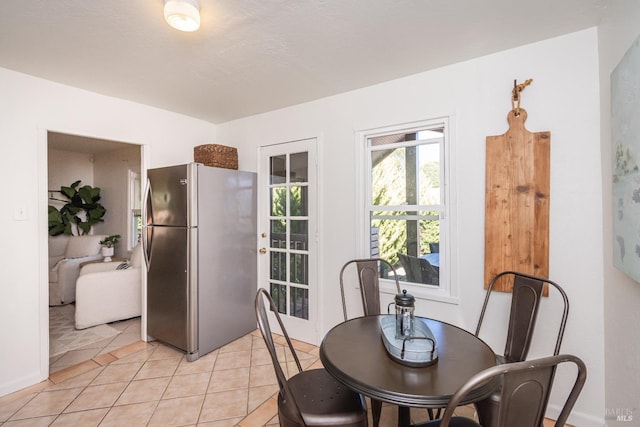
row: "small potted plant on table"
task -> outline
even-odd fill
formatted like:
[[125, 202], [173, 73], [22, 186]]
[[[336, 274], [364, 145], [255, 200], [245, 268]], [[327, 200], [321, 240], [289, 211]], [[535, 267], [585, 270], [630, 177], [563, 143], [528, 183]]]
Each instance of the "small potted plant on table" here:
[[111, 256], [112, 257], [114, 253], [114, 247], [119, 241], [121, 237], [118, 233], [114, 235], [110, 235], [104, 239], [99, 242], [102, 246], [101, 252], [104, 257], [104, 262], [112, 262]]

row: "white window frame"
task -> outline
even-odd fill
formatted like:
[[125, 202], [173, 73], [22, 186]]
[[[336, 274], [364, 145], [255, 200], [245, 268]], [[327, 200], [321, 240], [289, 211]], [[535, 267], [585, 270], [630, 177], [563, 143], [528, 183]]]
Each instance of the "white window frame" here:
[[138, 242], [134, 242], [134, 229], [135, 225], [134, 220], [136, 215], [140, 216], [142, 213], [141, 209], [142, 197], [141, 174], [130, 169], [128, 169], [127, 174], [128, 187], [127, 210], [127, 250], [131, 252]]
[[[366, 129], [356, 131], [356, 156], [357, 190], [356, 195], [358, 252], [360, 257], [368, 258], [370, 247], [370, 212], [377, 209], [371, 204], [371, 152], [367, 141], [371, 138], [400, 133], [410, 133], [429, 128], [444, 127], [444, 142], [440, 154], [440, 185], [442, 209], [440, 216], [440, 286], [401, 282], [401, 286], [417, 298], [455, 304], [459, 303], [455, 268], [457, 264], [456, 251], [451, 249], [457, 247], [457, 239], [455, 231], [456, 218], [455, 197], [451, 189], [455, 187], [455, 164], [451, 154], [455, 145], [455, 116], [450, 115], [441, 117], [413, 122]], [[395, 282], [386, 279], [380, 279], [380, 292], [387, 294], [396, 294]], [[428, 206], [419, 206], [420, 209], [429, 210]], [[408, 142], [407, 146], [415, 145]]]

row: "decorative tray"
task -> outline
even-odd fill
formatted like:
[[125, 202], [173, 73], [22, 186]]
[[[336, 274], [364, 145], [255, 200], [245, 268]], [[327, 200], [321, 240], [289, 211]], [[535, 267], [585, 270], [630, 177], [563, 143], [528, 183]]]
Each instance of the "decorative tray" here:
[[428, 366], [437, 362], [438, 353], [437, 350], [437, 343], [433, 334], [427, 325], [420, 318], [416, 317], [414, 323], [414, 336], [403, 339], [395, 339], [395, 316], [389, 315], [380, 317], [380, 323], [382, 339], [386, 350], [390, 357], [396, 361], [407, 366], [418, 367]]

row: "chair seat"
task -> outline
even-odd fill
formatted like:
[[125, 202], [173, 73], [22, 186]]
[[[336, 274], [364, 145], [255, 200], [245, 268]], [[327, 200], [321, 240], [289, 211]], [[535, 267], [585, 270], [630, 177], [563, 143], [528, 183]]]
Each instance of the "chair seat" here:
[[[363, 409], [364, 404], [360, 395], [346, 387], [336, 380], [324, 369], [313, 369], [315, 370], [302, 371], [289, 379], [288, 383], [293, 393], [296, 397], [296, 402], [307, 426], [361, 426], [367, 423], [366, 413]], [[279, 394], [278, 404], [279, 408], [279, 416], [295, 420], [295, 416], [291, 412], [292, 406], [283, 402], [282, 394]]]

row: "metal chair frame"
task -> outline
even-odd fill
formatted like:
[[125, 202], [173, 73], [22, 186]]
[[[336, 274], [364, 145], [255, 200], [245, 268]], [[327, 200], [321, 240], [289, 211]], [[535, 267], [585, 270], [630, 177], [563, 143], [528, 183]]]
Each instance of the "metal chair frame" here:
[[[278, 312], [277, 306], [266, 289], [260, 288], [257, 292], [255, 302], [255, 308], [257, 323], [271, 358], [279, 387], [278, 404], [278, 410], [280, 425], [288, 427], [313, 425], [324, 426], [335, 426], [366, 427], [368, 422], [366, 406], [361, 396], [341, 385], [323, 369], [315, 369], [307, 371], [303, 371], [299, 358]], [[297, 401], [293, 390], [292, 381], [298, 384], [313, 384], [308, 393], [319, 401], [332, 402], [334, 407], [340, 406], [340, 402], [349, 401], [351, 409], [359, 408], [350, 412], [350, 419], [356, 421], [346, 424], [340, 422], [340, 417], [345, 417], [345, 413], [340, 414], [326, 413], [313, 413], [311, 422], [307, 422]], [[288, 379], [283, 370], [277, 354], [269, 322], [265, 301], [268, 301], [269, 309], [273, 312], [295, 362], [298, 372]], [[286, 418], [283, 413], [284, 408], [289, 408]]]
[[487, 369], [473, 376], [455, 392], [448, 404], [441, 419], [414, 426], [427, 427], [480, 427], [481, 425], [467, 418], [453, 416], [455, 409], [469, 392], [476, 388], [500, 377], [502, 385], [500, 391], [501, 396], [498, 417], [494, 424], [498, 427], [538, 427], [542, 424], [557, 366], [564, 363], [569, 363], [577, 366], [576, 378], [572, 388], [555, 423], [556, 427], [564, 426], [574, 406], [585, 383], [587, 374], [586, 366], [580, 358], [572, 355], [563, 354], [551, 356], [534, 360], [498, 365]]
[[406, 280], [410, 282], [435, 285], [439, 286], [439, 267], [434, 266], [426, 259], [405, 254], [398, 252], [397, 255], [406, 273]]
[[[554, 350], [554, 356], [559, 354], [569, 312], [569, 302], [565, 291], [556, 283], [547, 279], [512, 271], [506, 271], [496, 275], [489, 284], [475, 334], [478, 337], [494, 285], [499, 279], [509, 276], [513, 276], [513, 284], [512, 297], [505, 349], [503, 355], [495, 355], [498, 363], [507, 363], [520, 362], [526, 360], [532, 339], [540, 303], [544, 289], [545, 284], [552, 286], [559, 292], [562, 297], [564, 306]], [[484, 426], [491, 427], [496, 427], [497, 412], [500, 405], [500, 391], [496, 391], [493, 395], [475, 404], [479, 419]]]
[[[517, 362], [525, 360], [527, 356], [535, 327], [540, 302], [545, 283], [552, 286], [560, 293], [563, 300], [564, 306], [553, 355], [559, 354], [569, 312], [569, 300], [561, 286], [551, 280], [513, 271], [506, 271], [496, 275], [489, 284], [475, 333], [478, 337], [494, 285], [500, 278], [510, 275], [514, 277], [510, 315], [508, 326], [507, 339], [504, 355], [504, 362]], [[520, 332], [524, 330], [524, 335]]]
[[343, 310], [344, 320], [348, 320], [346, 299], [345, 296], [344, 274], [346, 269], [352, 264], [356, 264], [364, 313], [365, 316], [381, 314], [379, 276], [378, 262], [387, 265], [393, 273], [396, 285], [397, 293], [401, 293], [398, 275], [392, 264], [387, 260], [380, 258], [368, 258], [364, 259], [357, 259], [351, 260], [344, 264], [340, 271], [340, 284]]
[[[363, 307], [364, 316], [381, 314], [379, 276], [378, 262], [385, 265], [393, 272], [396, 286], [397, 293], [401, 293], [398, 275], [392, 264], [387, 260], [380, 258], [369, 258], [367, 259], [357, 259], [351, 260], [344, 264], [340, 271], [340, 284], [343, 310], [344, 320], [348, 320], [346, 299], [345, 294], [344, 274], [347, 268], [352, 264], [356, 264], [360, 291]], [[378, 427], [381, 413], [382, 402], [371, 398], [372, 415], [374, 427]]]

